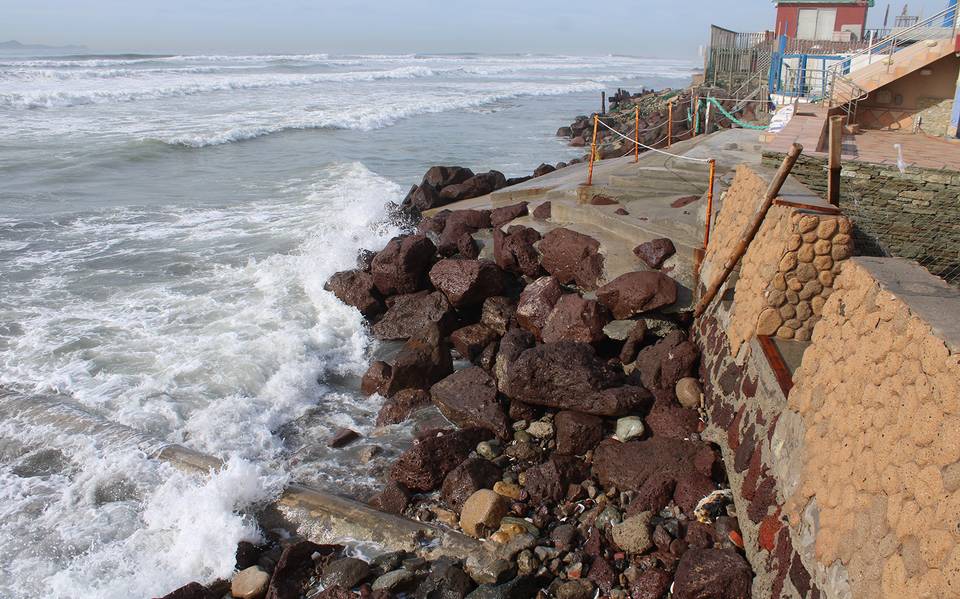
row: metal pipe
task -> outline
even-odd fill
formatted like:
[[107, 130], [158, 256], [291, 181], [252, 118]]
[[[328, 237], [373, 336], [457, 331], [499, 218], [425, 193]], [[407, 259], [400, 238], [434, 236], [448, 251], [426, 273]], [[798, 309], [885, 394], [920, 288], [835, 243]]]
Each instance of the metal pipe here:
[[842, 142], [844, 116], [831, 116], [829, 124], [828, 189], [828, 202], [834, 206], [839, 206], [840, 187]]
[[696, 306], [694, 316], [698, 317], [702, 315], [716, 296], [737, 264], [746, 252], [750, 244], [758, 232], [769, 210], [796, 162], [803, 150], [801, 144], [793, 143], [788, 153], [767, 189], [762, 203], [750, 224], [743, 238], [735, 248], [731, 256], [725, 263], [722, 271], [715, 281], [710, 285]]

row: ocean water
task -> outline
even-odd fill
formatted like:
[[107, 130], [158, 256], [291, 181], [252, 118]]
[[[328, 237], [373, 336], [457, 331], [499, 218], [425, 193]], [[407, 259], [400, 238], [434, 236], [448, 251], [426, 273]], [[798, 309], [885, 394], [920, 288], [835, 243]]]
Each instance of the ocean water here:
[[[398, 231], [385, 220], [384, 202], [395, 201], [433, 164], [459, 164], [514, 176], [528, 174], [540, 163], [569, 159], [579, 154], [553, 136], [556, 128], [597, 107], [601, 89], [684, 86], [694, 65], [686, 62], [625, 57], [430, 55], [337, 56], [321, 55], [0, 57], [0, 389], [7, 394], [0, 422], [0, 598], [111, 598], [159, 596], [189, 581], [230, 576], [237, 541], [263, 535], [249, 514], [293, 479], [361, 497], [375, 488], [377, 477], [401, 444], [404, 430], [376, 431], [370, 426], [380, 404], [353, 391], [376, 347], [358, 314], [322, 289], [329, 274], [352, 266], [358, 248], [377, 248]], [[142, 448], [60, 430], [55, 424], [17, 417], [17, 408], [47, 396], [162, 442], [177, 443], [224, 458], [228, 467], [208, 479], [188, 476], [149, 459]], [[368, 437], [348, 451], [330, 452], [323, 441], [339, 426], [351, 426]], [[365, 466], [356, 461], [357, 450], [369, 444], [384, 446], [384, 455]]]

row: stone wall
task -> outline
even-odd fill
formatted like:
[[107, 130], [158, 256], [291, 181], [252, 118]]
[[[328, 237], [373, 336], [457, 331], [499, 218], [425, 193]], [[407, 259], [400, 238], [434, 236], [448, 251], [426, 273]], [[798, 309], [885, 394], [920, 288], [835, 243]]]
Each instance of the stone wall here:
[[[864, 163], [849, 163], [844, 165], [842, 175], [840, 209], [855, 222], [853, 234], [857, 254], [865, 255], [889, 255], [917, 260], [935, 275], [956, 278], [960, 273], [952, 272], [960, 266], [960, 173], [910, 167], [902, 174], [896, 166]], [[826, 196], [826, 159], [819, 157], [801, 156], [793, 171], [794, 176], [822, 198]], [[783, 154], [764, 153], [764, 164], [780, 164]]]
[[[803, 358], [794, 374], [783, 370], [779, 352], [744, 325], [772, 306], [764, 305], [773, 278], [780, 271], [781, 249], [797, 244], [794, 235], [815, 232], [827, 220], [818, 215], [816, 228], [798, 209], [782, 206], [774, 209], [741, 265], [741, 278], [727, 282], [733, 301], [716, 301], [694, 326], [694, 336], [702, 351], [704, 438], [721, 446], [748, 557], [755, 571], [754, 596], [787, 599], [921, 597], [960, 597], [960, 318], [960, 293], [913, 262], [895, 258], [857, 257], [840, 260], [828, 271], [836, 276], [807, 346], [798, 345]], [[719, 223], [740, 223], [743, 219], [728, 213]], [[841, 234], [842, 217], [832, 217], [836, 226], [832, 239]], [[752, 202], [745, 200], [739, 209], [753, 214]], [[703, 266], [717, 269], [709, 260], [723, 254], [717, 249]], [[730, 233], [717, 230], [717, 239], [727, 239]], [[724, 212], [738, 209], [725, 203]]]
[[[815, 535], [815, 556], [824, 569], [838, 562], [846, 568], [853, 597], [883, 598], [960, 596], [960, 399], [960, 355], [948, 345], [949, 333], [930, 325], [943, 319], [929, 309], [956, 316], [960, 303], [954, 291], [907, 260], [854, 259], [844, 268], [796, 374], [788, 406], [802, 417], [805, 431], [801, 484], [784, 507], [792, 526]], [[918, 309], [911, 305], [911, 298], [920, 299]]]

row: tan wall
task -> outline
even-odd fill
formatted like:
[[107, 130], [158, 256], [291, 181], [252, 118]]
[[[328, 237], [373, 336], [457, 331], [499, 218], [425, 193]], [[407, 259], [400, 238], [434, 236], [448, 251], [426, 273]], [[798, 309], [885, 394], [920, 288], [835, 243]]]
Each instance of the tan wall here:
[[[855, 259], [846, 262], [827, 301], [789, 395], [789, 407], [801, 415], [805, 428], [801, 486], [784, 508], [796, 528], [813, 506], [820, 513], [814, 555], [824, 569], [839, 561], [846, 569], [854, 598], [960, 597], [960, 417], [960, 356], [950, 350], [941, 335], [928, 324], [941, 309], [955, 311], [957, 302], [928, 302], [930, 293], [918, 282], [902, 286], [931, 308], [923, 318], [898, 295], [888, 290], [865, 264], [884, 261], [922, 271], [915, 263], [897, 259]], [[923, 276], [939, 282], [940, 291], [957, 296], [945, 283], [923, 272]], [[885, 277], [900, 282], [899, 276]]]
[[[948, 124], [960, 70], [960, 59], [951, 55], [934, 62], [925, 69], [915, 71], [873, 92], [857, 106], [857, 122], [867, 129], [912, 130], [916, 115], [922, 115], [924, 124], [922, 128], [925, 132], [935, 135], [943, 135], [947, 132], [944, 125]], [[881, 91], [889, 92], [891, 101], [880, 103]], [[903, 101], [898, 104], [893, 101], [899, 95]], [[929, 75], [921, 74], [924, 70], [930, 71]]]

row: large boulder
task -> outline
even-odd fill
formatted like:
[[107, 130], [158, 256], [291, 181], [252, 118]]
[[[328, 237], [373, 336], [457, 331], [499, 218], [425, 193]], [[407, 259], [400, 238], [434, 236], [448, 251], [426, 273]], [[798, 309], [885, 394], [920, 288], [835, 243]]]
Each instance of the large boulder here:
[[442, 198], [438, 190], [433, 186], [426, 184], [422, 184], [418, 186], [413, 186], [401, 203], [401, 207], [406, 210], [413, 208], [421, 212], [427, 210], [439, 207], [449, 203], [449, 200]]
[[425, 174], [422, 180], [422, 185], [427, 185], [436, 189], [442, 189], [447, 186], [461, 183], [475, 176], [471, 169], [457, 166], [432, 166]]
[[518, 357], [526, 350], [532, 348], [536, 345], [536, 338], [532, 333], [518, 328], [511, 329], [501, 338], [497, 355], [495, 360], [494, 373], [498, 385], [498, 389], [509, 396], [506, 387], [507, 372]]
[[492, 343], [496, 342], [498, 338], [497, 333], [486, 325], [481, 323], [477, 323], [458, 329], [451, 334], [450, 339], [453, 346], [462, 357], [467, 360], [475, 363], [485, 349]]
[[634, 254], [644, 262], [649, 268], [659, 269], [667, 259], [675, 254], [676, 249], [672, 241], [667, 238], [658, 238], [639, 245], [633, 250]]
[[438, 249], [439, 253], [446, 256], [456, 253], [459, 249], [458, 245], [464, 234], [472, 234], [482, 229], [491, 228], [490, 210], [471, 210], [458, 210], [450, 212], [444, 219], [442, 232], [440, 233]]
[[547, 503], [555, 503], [565, 498], [569, 485], [581, 483], [589, 474], [588, 469], [582, 461], [577, 458], [566, 456], [554, 455], [544, 463], [525, 470], [524, 487], [534, 504]]
[[611, 310], [616, 319], [625, 319], [640, 313], [671, 305], [676, 301], [677, 293], [677, 284], [673, 279], [663, 273], [652, 271], [640, 271], [624, 274], [603, 286], [597, 291], [597, 299]]
[[635, 362], [636, 370], [644, 387], [652, 391], [663, 390], [673, 392], [679, 379], [694, 376], [699, 356], [699, 351], [694, 343], [686, 339], [684, 333], [678, 330], [670, 333], [657, 343], [641, 350], [638, 354]]
[[390, 299], [387, 313], [372, 326], [372, 334], [379, 340], [401, 340], [411, 338], [429, 325], [437, 325], [445, 333], [449, 332], [457, 320], [455, 311], [443, 293], [422, 291], [417, 293], [396, 296]]
[[563, 455], [582, 455], [596, 447], [603, 438], [603, 420], [599, 417], [572, 411], [562, 411], [557, 413], [554, 419], [556, 434], [556, 453]]
[[509, 422], [497, 397], [497, 390], [495, 380], [480, 367], [475, 366], [456, 372], [431, 387], [431, 398], [443, 415], [456, 425], [463, 427], [476, 427], [486, 429], [503, 440], [507, 440], [511, 433]]
[[402, 389], [383, 403], [377, 417], [376, 426], [386, 426], [400, 423], [408, 419], [413, 411], [431, 404], [431, 399], [428, 391], [421, 389]]
[[684, 553], [678, 564], [673, 587], [673, 598], [678, 599], [750, 599], [753, 575], [749, 564], [737, 553], [731, 550], [719, 549], [697, 549], [693, 548]]
[[517, 307], [516, 316], [519, 326], [534, 334], [539, 339], [542, 335], [542, 330], [555, 305], [563, 295], [563, 291], [557, 279], [551, 276], [539, 278], [528, 286], [521, 293]]
[[435, 264], [429, 274], [430, 280], [437, 289], [445, 294], [447, 298], [454, 307], [462, 307], [482, 304], [489, 297], [500, 295], [503, 291], [504, 286], [503, 273], [493, 262], [486, 260], [467, 260], [443, 259]]
[[490, 439], [492, 435], [484, 429], [473, 428], [455, 431], [450, 431], [418, 440], [411, 448], [404, 452], [392, 466], [389, 472], [391, 479], [414, 491], [427, 493], [435, 490], [440, 486], [447, 474], [465, 460], [479, 442]]
[[380, 294], [375, 285], [372, 275], [357, 269], [337, 272], [326, 282], [324, 289], [331, 292], [345, 304], [355, 307], [366, 317], [372, 317], [384, 311], [384, 306]]
[[488, 460], [481, 458], [469, 458], [448, 473], [441, 486], [441, 498], [452, 509], [459, 512], [468, 498], [480, 489], [490, 488], [501, 479], [502, 473], [501, 469]]
[[539, 253], [533, 245], [541, 239], [540, 234], [535, 229], [518, 225], [510, 227], [506, 233], [496, 227], [493, 232], [494, 244], [494, 258], [498, 266], [502, 269], [532, 277], [536, 277], [542, 272]]
[[673, 498], [685, 513], [691, 514], [698, 500], [716, 488], [711, 478], [716, 456], [713, 449], [705, 443], [655, 436], [647, 440], [624, 443], [611, 439], [602, 442], [595, 448], [592, 467], [593, 472], [603, 487], [607, 488], [613, 486], [622, 491], [637, 491], [639, 496], [646, 497], [666, 489], [672, 489]]
[[410, 294], [425, 288], [427, 284], [426, 275], [430, 268], [437, 249], [433, 242], [424, 235], [410, 235], [393, 238], [373, 259], [371, 265], [371, 274], [375, 285], [379, 292], [385, 296], [399, 294]]
[[563, 341], [570, 341], [584, 343], [597, 343], [604, 338], [603, 329], [608, 321], [607, 310], [595, 300], [585, 299], [578, 294], [566, 294], [559, 299], [547, 319], [542, 331], [543, 342], [552, 343]]
[[624, 379], [623, 374], [598, 357], [593, 347], [588, 344], [569, 342], [545, 344], [525, 351], [508, 367], [503, 387], [510, 398], [530, 404], [603, 416], [619, 416], [648, 405], [652, 397], [644, 388], [623, 385]]
[[516, 204], [494, 209], [491, 212], [491, 223], [493, 227], [499, 227], [515, 219], [528, 214], [528, 202], [521, 202]]
[[599, 253], [600, 245], [597, 240], [589, 236], [564, 228], [558, 228], [546, 234], [538, 247], [542, 257], [541, 263], [545, 270], [555, 277], [563, 284], [574, 283], [586, 290], [594, 290], [603, 272], [603, 256]]
[[474, 176], [461, 183], [450, 185], [443, 188], [440, 193], [442, 198], [450, 202], [454, 202], [479, 197], [490, 193], [496, 190], [499, 183], [501, 187], [507, 183], [504, 177], [501, 183], [502, 173], [498, 178], [493, 171], [486, 173]]
[[535, 177], [539, 177], [550, 173], [556, 170], [554, 166], [549, 164], [543, 163], [534, 170], [533, 175]]
[[453, 363], [450, 346], [437, 325], [429, 325], [416, 336], [408, 340], [397, 354], [389, 370], [389, 379], [380, 387], [380, 393], [387, 397], [391, 397], [404, 389], [428, 389], [435, 383], [453, 372]]

